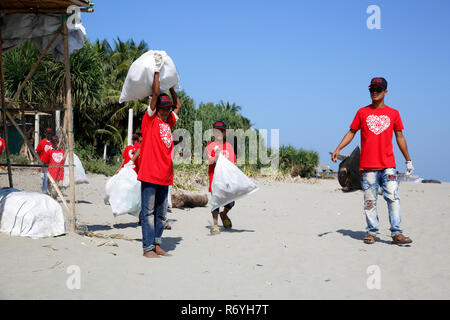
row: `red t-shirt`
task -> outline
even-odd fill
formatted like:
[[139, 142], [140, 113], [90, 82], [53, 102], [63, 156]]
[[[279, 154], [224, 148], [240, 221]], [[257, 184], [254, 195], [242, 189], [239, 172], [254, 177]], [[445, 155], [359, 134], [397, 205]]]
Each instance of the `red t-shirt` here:
[[46, 152], [51, 149], [52, 149], [51, 142], [46, 139], [42, 139], [39, 143], [35, 151], [40, 155], [40, 160], [44, 162], [43, 158], [45, 153]]
[[404, 129], [399, 112], [396, 110], [387, 106], [380, 108], [374, 108], [369, 105], [358, 110], [350, 128], [357, 131], [361, 128], [361, 147], [360, 170], [382, 170], [388, 168], [395, 168], [396, 166], [392, 141], [394, 131], [400, 131]]
[[210, 164], [208, 169], [209, 181], [209, 192], [212, 192], [211, 187], [215, 169], [216, 163], [210, 163], [214, 160], [215, 154], [214, 147], [218, 146], [222, 155], [226, 157], [229, 161], [234, 162], [236, 162], [236, 157], [233, 148], [231, 144], [227, 142], [220, 144], [214, 141], [212, 141], [207, 145], [206, 150], [208, 158]]
[[0, 138], [0, 155], [2, 154], [5, 148], [5, 144], [6, 144], [5, 140], [2, 138]]
[[[43, 162], [49, 165], [64, 165], [64, 157], [65, 151], [61, 148], [57, 149], [57, 150], [52, 148], [43, 154], [42, 159]], [[64, 167], [50, 167], [48, 171], [51, 175], [55, 181], [64, 179]]]
[[173, 185], [173, 163], [172, 158], [173, 142], [172, 129], [177, 120], [177, 116], [172, 111], [169, 115], [167, 122], [160, 120], [154, 111], [152, 112], [149, 107], [149, 111], [144, 114], [141, 126], [143, 138], [140, 149], [140, 158], [138, 180], [159, 185]]

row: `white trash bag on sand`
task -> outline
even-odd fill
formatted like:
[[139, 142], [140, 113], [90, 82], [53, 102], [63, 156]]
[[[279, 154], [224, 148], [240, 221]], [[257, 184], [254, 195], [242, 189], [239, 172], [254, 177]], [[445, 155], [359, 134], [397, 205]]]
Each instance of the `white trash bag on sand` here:
[[237, 200], [258, 190], [258, 188], [254, 182], [244, 174], [241, 170], [225, 157], [219, 153], [219, 156], [216, 164], [211, 188], [212, 192], [211, 201], [212, 210], [222, 207], [231, 202]]
[[[75, 184], [82, 184], [84, 183], [89, 184], [90, 182], [86, 175], [84, 168], [80, 160], [76, 154], [74, 154], [74, 161], [75, 169], [74, 167], [75, 180]], [[70, 176], [69, 167], [65, 167], [64, 170], [64, 177], [63, 184], [64, 188], [69, 186]], [[69, 156], [67, 156], [64, 165], [69, 165]]]
[[105, 187], [105, 203], [109, 203], [115, 217], [120, 215], [129, 214], [138, 217], [141, 209], [141, 182], [137, 180], [137, 175], [132, 166], [127, 164], [115, 175], [108, 180]]
[[49, 196], [41, 193], [29, 192], [25, 192], [12, 188], [2, 188], [0, 191], [0, 231], [11, 236], [17, 236], [37, 238], [53, 237], [65, 234], [65, 218], [60, 204], [55, 200]]
[[135, 100], [139, 100], [150, 96], [152, 88], [155, 66], [154, 53], [159, 52], [163, 58], [163, 63], [160, 72], [160, 79], [159, 77], [161, 91], [166, 91], [173, 87], [179, 90], [179, 77], [174, 63], [165, 51], [158, 51], [150, 50], [134, 61], [129, 70], [123, 86], [120, 98], [118, 103]]

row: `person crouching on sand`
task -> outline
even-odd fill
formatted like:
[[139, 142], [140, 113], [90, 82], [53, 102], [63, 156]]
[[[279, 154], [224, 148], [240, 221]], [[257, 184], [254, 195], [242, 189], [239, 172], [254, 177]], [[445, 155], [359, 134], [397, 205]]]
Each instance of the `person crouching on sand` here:
[[[236, 157], [233, 148], [230, 143], [226, 142], [226, 124], [222, 121], [216, 121], [213, 126], [214, 141], [212, 141], [207, 145], [206, 149], [208, 157], [209, 163], [208, 176], [209, 174], [209, 192], [212, 191], [211, 187], [215, 168], [218, 157], [220, 153], [232, 162], [236, 162]], [[234, 201], [224, 206], [224, 210], [220, 214], [223, 225], [225, 229], [231, 229], [232, 225], [231, 221], [227, 215], [230, 210], [232, 209], [235, 204]], [[211, 211], [213, 218], [214, 225], [211, 231], [212, 234], [216, 234], [220, 233], [220, 229], [218, 223], [219, 208]]]
[[173, 144], [172, 129], [178, 119], [178, 113], [181, 108], [181, 104], [175, 92], [174, 88], [169, 89], [174, 101], [174, 103], [168, 95], [160, 93], [159, 72], [163, 63], [163, 57], [159, 54], [155, 54], [155, 70], [152, 88], [152, 98], [148, 109], [143, 118], [141, 127], [143, 139], [139, 152], [135, 153], [134, 157], [141, 157], [138, 178], [141, 182], [141, 206], [140, 219], [142, 226], [142, 230], [143, 256], [150, 258], [159, 258], [159, 256], [171, 256], [161, 248], [162, 237], [168, 202], [168, 187], [173, 184], [173, 167], [172, 154], [174, 146]]
[[400, 226], [401, 219], [400, 210], [400, 200], [398, 194], [398, 178], [395, 170], [396, 166], [393, 150], [392, 139], [394, 133], [399, 147], [406, 161], [407, 176], [411, 174], [414, 170], [408, 150], [406, 140], [403, 135], [402, 131], [404, 127], [398, 111], [384, 104], [384, 99], [387, 93], [387, 81], [383, 78], [372, 78], [369, 88], [370, 94], [372, 100], [371, 104], [358, 110], [348, 132], [332, 155], [332, 161], [336, 162], [340, 151], [352, 141], [357, 131], [361, 129], [361, 155], [360, 160], [361, 182], [364, 192], [364, 210], [367, 224], [366, 235], [363, 240], [365, 244], [373, 244], [376, 240], [376, 235], [379, 229], [379, 221], [377, 213], [377, 204], [378, 188], [380, 187], [387, 203], [391, 228], [392, 243], [400, 245], [411, 243], [411, 239], [403, 235]]

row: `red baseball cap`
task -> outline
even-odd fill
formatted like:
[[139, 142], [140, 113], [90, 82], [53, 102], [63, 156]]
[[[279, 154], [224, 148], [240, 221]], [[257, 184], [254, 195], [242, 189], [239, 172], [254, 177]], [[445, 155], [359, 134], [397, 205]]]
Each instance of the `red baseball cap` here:
[[381, 77], [377, 77], [372, 79], [370, 84], [369, 87], [379, 86], [385, 90], [387, 89], [387, 83], [386, 79], [385, 79]]

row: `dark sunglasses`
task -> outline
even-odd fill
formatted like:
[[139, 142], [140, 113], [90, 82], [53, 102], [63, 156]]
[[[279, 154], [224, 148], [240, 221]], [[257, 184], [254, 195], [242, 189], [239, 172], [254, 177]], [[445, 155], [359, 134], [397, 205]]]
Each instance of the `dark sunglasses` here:
[[375, 92], [380, 93], [384, 91], [384, 89], [379, 87], [374, 87], [376, 88], [369, 88], [370, 93], [371, 93]]

